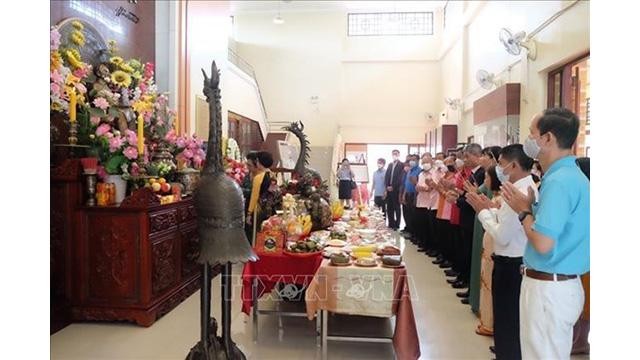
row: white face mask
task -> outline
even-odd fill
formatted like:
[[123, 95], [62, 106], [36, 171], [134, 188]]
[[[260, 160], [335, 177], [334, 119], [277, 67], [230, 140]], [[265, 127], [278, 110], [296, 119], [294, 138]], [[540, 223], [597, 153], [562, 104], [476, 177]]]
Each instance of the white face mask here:
[[399, 156], [395, 155], [392, 156], [392, 157], [394, 161], [397, 161], [399, 158]]
[[535, 139], [528, 137], [523, 145], [523, 150], [527, 156], [533, 159], [537, 159], [538, 156], [540, 151], [540, 147]]
[[504, 174], [504, 168], [499, 165], [497, 165], [495, 169], [499, 181], [504, 184], [505, 183], [509, 181], [510, 175]]
[[429, 171], [432, 167], [433, 166], [429, 163], [423, 163], [422, 165], [422, 169], [425, 171]]

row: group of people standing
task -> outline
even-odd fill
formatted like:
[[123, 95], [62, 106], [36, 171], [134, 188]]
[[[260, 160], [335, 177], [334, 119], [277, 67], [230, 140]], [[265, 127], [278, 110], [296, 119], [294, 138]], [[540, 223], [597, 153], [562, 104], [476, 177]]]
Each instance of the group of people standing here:
[[589, 272], [589, 158], [576, 159], [572, 150], [578, 134], [579, 122], [577, 116], [567, 109], [553, 108], [534, 117], [530, 129], [530, 134], [525, 143], [482, 148], [479, 144], [468, 144], [456, 154], [439, 154], [408, 155], [403, 163], [399, 158], [399, 150], [392, 151], [393, 161], [385, 167], [385, 159], [378, 159], [378, 168], [373, 175], [372, 190], [375, 204], [386, 212], [389, 228], [399, 230], [402, 215], [406, 226], [401, 233], [418, 246], [418, 250], [433, 258], [432, 262], [443, 269], [452, 287], [463, 290], [455, 294], [481, 318], [476, 333], [494, 337], [495, 346], [491, 349], [498, 359], [568, 359], [575, 344], [586, 344], [584, 326], [574, 335], [574, 326], [589, 310], [584, 308], [585, 292], [581, 277]]

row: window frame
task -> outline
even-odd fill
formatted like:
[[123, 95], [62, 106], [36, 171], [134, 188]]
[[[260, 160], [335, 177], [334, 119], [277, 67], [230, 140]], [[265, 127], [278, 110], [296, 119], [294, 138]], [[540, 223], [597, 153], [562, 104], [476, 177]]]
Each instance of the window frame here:
[[[347, 13], [347, 20], [346, 24], [347, 30], [347, 37], [357, 37], [380, 36], [432, 36], [435, 34], [434, 23], [435, 19], [433, 11], [402, 11], [398, 12], [363, 12]], [[350, 20], [351, 16], [372, 15], [383, 15], [383, 14], [387, 15], [396, 14], [425, 14], [431, 18], [431, 24], [430, 29], [427, 29], [427, 33], [398, 34], [391, 34], [393, 33], [385, 34], [384, 33], [378, 34], [351, 34], [350, 29]]]

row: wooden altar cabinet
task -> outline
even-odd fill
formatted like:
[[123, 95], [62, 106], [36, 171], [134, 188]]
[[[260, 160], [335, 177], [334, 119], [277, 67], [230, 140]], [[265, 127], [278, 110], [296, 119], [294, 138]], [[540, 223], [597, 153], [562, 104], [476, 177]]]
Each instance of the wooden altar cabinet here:
[[142, 189], [127, 197], [119, 207], [79, 207], [76, 213], [75, 239], [73, 248], [72, 295], [72, 320], [119, 320], [132, 321], [143, 326], [150, 326], [158, 318], [171, 310], [196, 291], [200, 286], [200, 267], [196, 262], [199, 252], [196, 217], [193, 199], [189, 197], [177, 203], [162, 205], [149, 189]]

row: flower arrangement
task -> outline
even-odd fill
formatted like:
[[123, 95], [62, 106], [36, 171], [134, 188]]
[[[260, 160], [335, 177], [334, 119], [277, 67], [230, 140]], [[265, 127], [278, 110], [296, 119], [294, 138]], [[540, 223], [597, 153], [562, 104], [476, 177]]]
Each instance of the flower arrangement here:
[[248, 175], [249, 171], [245, 163], [241, 162], [242, 161], [237, 161], [231, 158], [227, 157], [225, 160], [226, 165], [225, 166], [225, 172], [229, 177], [235, 181], [240, 185], [242, 185], [244, 181], [246, 176]]
[[200, 171], [203, 168], [206, 155], [203, 149], [203, 140], [199, 138], [194, 134], [190, 136], [184, 135], [178, 137], [172, 128], [165, 136], [165, 139], [169, 145], [176, 160], [178, 171], [189, 168], [193, 168]]
[[326, 181], [322, 181], [319, 177], [314, 176], [314, 174], [310, 172], [306, 172], [304, 175], [300, 176], [294, 173], [294, 175], [292, 179], [284, 184], [281, 192], [285, 194], [300, 195], [307, 198], [314, 194], [318, 194], [322, 198], [326, 199], [330, 198], [329, 190]]
[[50, 110], [56, 112], [69, 113], [69, 107], [70, 95], [73, 91], [77, 96], [77, 103], [80, 105], [85, 104], [87, 89], [84, 83], [91, 71], [91, 66], [83, 62], [79, 51], [80, 47], [84, 45], [83, 25], [78, 21], [74, 21], [73, 24], [74, 29], [63, 46], [61, 39], [61, 35], [55, 26], [50, 29]]
[[241, 161], [242, 159], [242, 154], [240, 150], [239, 146], [235, 139], [231, 138], [230, 138], [226, 140], [226, 146], [223, 153], [226, 157], [237, 161]]

